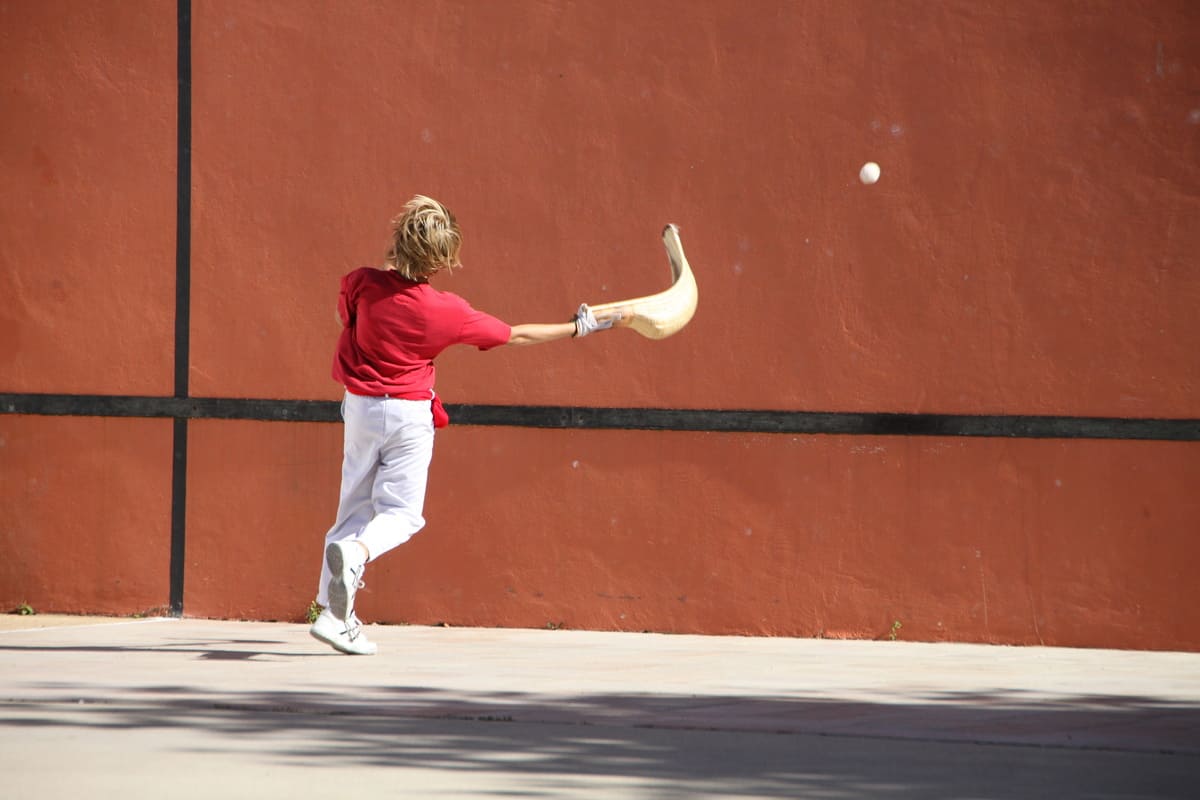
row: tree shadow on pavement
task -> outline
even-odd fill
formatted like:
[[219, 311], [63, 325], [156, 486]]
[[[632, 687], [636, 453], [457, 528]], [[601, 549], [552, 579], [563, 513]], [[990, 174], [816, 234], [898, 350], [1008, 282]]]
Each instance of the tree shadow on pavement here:
[[[0, 731], [48, 727], [83, 729], [108, 734], [124, 731], [188, 731], [204, 753], [256, 750], [261, 761], [299, 768], [329, 767], [434, 769], [461, 773], [499, 772], [529, 783], [524, 796], [546, 796], [586, 781], [617, 781], [642, 788], [642, 797], [972, 797], [976, 798], [1087, 797], [1191, 797], [1200, 781], [1200, 707], [1139, 697], [1073, 697], [1048, 703], [1017, 692], [938, 694], [923, 701], [892, 704], [790, 697], [605, 694], [549, 695], [521, 692], [468, 692], [418, 686], [359, 686], [336, 691], [235, 691], [165, 684], [124, 689], [43, 682], [7, 687], [10, 699], [25, 692], [30, 699], [0, 704]], [[494, 796], [514, 796], [511, 789], [497, 789]]]

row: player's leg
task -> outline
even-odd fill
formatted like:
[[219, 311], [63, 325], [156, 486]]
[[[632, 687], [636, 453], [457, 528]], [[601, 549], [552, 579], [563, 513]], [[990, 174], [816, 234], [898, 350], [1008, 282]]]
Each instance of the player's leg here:
[[347, 394], [341, 407], [344, 424], [344, 449], [338, 511], [333, 525], [326, 534], [323, 552], [321, 576], [317, 597], [318, 604], [326, 607], [330, 606], [329, 587], [333, 574], [327, 556], [331, 544], [352, 540], [359, 536], [374, 514], [372, 495], [384, 434], [383, 401], [377, 398], [368, 398]]
[[375, 514], [358, 538], [368, 549], [373, 560], [408, 540], [424, 527], [423, 508], [434, 439], [434, 431], [429, 402], [397, 400], [388, 405], [388, 433], [380, 455], [380, 464], [375, 474], [372, 497]]

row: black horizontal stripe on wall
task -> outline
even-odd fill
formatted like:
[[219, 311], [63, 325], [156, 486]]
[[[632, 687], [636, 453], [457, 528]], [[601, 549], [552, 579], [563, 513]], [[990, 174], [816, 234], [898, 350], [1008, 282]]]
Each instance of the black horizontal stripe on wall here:
[[[446, 404], [454, 425], [464, 425], [566, 429], [604, 429], [819, 435], [923, 436], [1200, 441], [1200, 419], [1162, 419], [1015, 415], [972, 415], [746, 410], [634, 408], [599, 408], [552, 406]], [[0, 413], [11, 414], [274, 421], [281, 422], [340, 422], [338, 401], [47, 394], [0, 394]]]
[[0, 394], [0, 413], [66, 416], [133, 417], [149, 418], [332, 422], [340, 422], [339, 403], [330, 401], [242, 399], [234, 398], [171, 397], [114, 395], [24, 394]]

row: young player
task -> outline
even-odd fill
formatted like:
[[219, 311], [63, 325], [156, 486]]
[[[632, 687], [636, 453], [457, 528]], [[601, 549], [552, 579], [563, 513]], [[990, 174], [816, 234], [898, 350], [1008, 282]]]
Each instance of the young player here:
[[365, 565], [408, 540], [424, 526], [423, 506], [435, 429], [449, 422], [434, 391], [434, 358], [452, 344], [467, 344], [485, 350], [504, 345], [530, 345], [589, 334], [633, 321], [631, 317], [614, 311], [595, 315], [583, 304], [571, 322], [511, 325], [473, 308], [457, 294], [432, 289], [428, 280], [438, 272], [457, 267], [462, 235], [453, 214], [440, 202], [418, 194], [392, 222], [392, 239], [383, 268], [363, 267], [342, 278], [337, 314], [342, 327], [333, 366], [333, 378], [343, 384], [344, 450], [339, 505], [335, 522], [328, 532], [317, 599], [323, 610], [309, 631], [314, 637], [347, 654], [374, 655], [377, 646], [368, 640], [353, 607], [356, 590], [361, 587]]

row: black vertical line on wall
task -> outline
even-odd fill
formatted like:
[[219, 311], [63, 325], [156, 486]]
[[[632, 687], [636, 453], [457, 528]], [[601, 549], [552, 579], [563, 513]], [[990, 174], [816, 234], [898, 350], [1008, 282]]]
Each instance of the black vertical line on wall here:
[[[181, 400], [188, 397], [190, 338], [191, 109], [191, 0], [177, 0], [177, 208], [176, 243], [176, 299], [174, 341], [174, 397]], [[169, 574], [169, 607], [171, 615], [182, 616], [185, 564], [187, 463], [188, 419], [184, 416], [176, 416], [173, 421], [173, 440], [170, 559]]]

